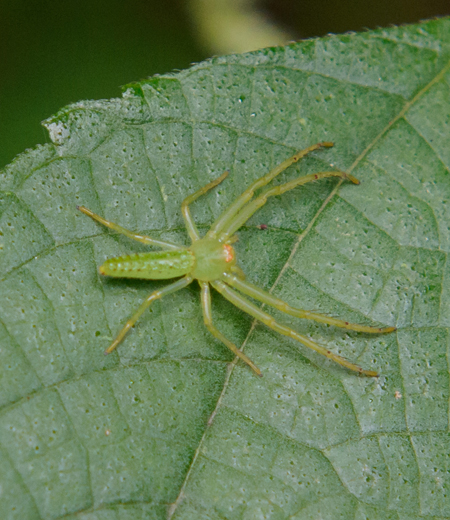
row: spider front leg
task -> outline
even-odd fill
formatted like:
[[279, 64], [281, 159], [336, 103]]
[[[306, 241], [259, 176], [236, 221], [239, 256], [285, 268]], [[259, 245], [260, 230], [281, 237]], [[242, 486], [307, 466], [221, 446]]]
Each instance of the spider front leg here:
[[305, 336], [286, 326], [279, 323], [270, 315], [264, 312], [251, 302], [245, 298], [221, 281], [212, 282], [213, 287], [232, 303], [239, 308], [256, 319], [260, 321], [277, 332], [281, 334], [296, 340], [311, 349], [345, 367], [349, 369], [367, 376], [376, 377], [379, 375], [376, 371], [366, 370], [323, 347], [319, 345]]
[[261, 378], [262, 374], [257, 366], [230, 341], [213, 325], [212, 320], [211, 301], [209, 283], [199, 281], [201, 288], [201, 293], [202, 307], [205, 325], [214, 337], [215, 337], [227, 346], [232, 352], [246, 363]]
[[323, 148], [328, 148], [334, 146], [332, 142], [322, 142], [313, 145], [305, 149], [298, 152], [278, 165], [265, 175], [252, 183], [218, 218], [213, 224], [207, 234], [207, 238], [215, 238], [234, 218], [238, 214], [242, 207], [252, 199], [256, 190], [265, 186], [273, 180], [277, 176], [289, 167], [313, 151]]
[[168, 249], [179, 249], [181, 246], [165, 241], [157, 240], [145, 235], [141, 235], [128, 230], [124, 228], [117, 224], [105, 219], [102, 217], [83, 206], [76, 206], [77, 209], [94, 220], [98, 222], [104, 226], [128, 237], [134, 240], [138, 241], [147, 245], [152, 245], [157, 246]]
[[273, 296], [269, 293], [252, 284], [241, 279], [237, 276], [224, 272], [223, 277], [226, 283], [248, 296], [257, 300], [289, 315], [304, 319], [310, 319], [320, 323], [324, 323], [350, 330], [367, 333], [389, 333], [395, 331], [397, 327], [386, 327], [382, 328], [351, 323], [344, 320], [337, 319], [323, 314], [292, 307], [282, 300]]
[[219, 240], [225, 241], [232, 235], [259, 209], [266, 204], [269, 197], [285, 193], [299, 186], [321, 179], [331, 177], [338, 177], [344, 180], [348, 180], [355, 184], [359, 184], [359, 181], [351, 175], [340, 171], [324, 171], [311, 174], [298, 178], [286, 183], [271, 188], [250, 202], [236, 215], [229, 221], [225, 223], [220, 233]]

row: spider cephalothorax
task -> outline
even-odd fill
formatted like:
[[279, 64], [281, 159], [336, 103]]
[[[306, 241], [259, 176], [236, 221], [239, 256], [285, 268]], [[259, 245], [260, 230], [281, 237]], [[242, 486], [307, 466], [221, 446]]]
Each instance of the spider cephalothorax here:
[[233, 247], [227, 243], [223, 244], [216, 239], [208, 238], [204, 238], [194, 242], [189, 249], [195, 258], [194, 268], [188, 273], [193, 277], [204, 282], [210, 282], [221, 278], [222, 273], [233, 271], [236, 261], [236, 256]]

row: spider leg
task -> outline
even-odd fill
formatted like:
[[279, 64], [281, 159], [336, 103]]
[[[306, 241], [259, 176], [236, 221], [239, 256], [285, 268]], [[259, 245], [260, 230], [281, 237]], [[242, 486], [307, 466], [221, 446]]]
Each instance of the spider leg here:
[[367, 333], [389, 333], [395, 331], [396, 327], [387, 327], [383, 328], [350, 323], [346, 321], [327, 316], [323, 314], [292, 307], [282, 300], [273, 296], [269, 293], [250, 283], [245, 281], [237, 276], [224, 272], [223, 277], [226, 283], [233, 287], [244, 294], [263, 303], [271, 306], [284, 313], [300, 318], [313, 320], [317, 322], [324, 323], [350, 330]]
[[319, 149], [332, 147], [334, 143], [328, 142], [321, 142], [298, 152], [294, 155], [281, 163], [264, 176], [256, 180], [223, 212], [213, 224], [207, 234], [207, 237], [214, 238], [226, 227], [227, 227], [244, 205], [252, 199], [256, 190], [267, 185], [278, 175], [291, 165], [297, 162], [311, 152]]
[[221, 281], [211, 282], [214, 288], [233, 304], [245, 312], [252, 316], [277, 332], [296, 340], [311, 349], [345, 367], [356, 372], [369, 376], [376, 377], [378, 376], [377, 372], [370, 370], [366, 370], [323, 347], [301, 334], [288, 327], [277, 322], [273, 317], [262, 310]]
[[148, 245], [152, 245], [157, 246], [168, 249], [180, 249], [180, 246], [173, 243], [154, 239], [148, 236], [137, 234], [126, 229], [117, 224], [107, 220], [100, 216], [83, 206], [77, 206], [77, 209], [94, 220], [107, 227], [132, 239]]
[[218, 185], [220, 183], [227, 177], [229, 172], [225, 171], [221, 176], [209, 183], [204, 186], [195, 192], [184, 199], [181, 206], [183, 218], [184, 218], [187, 230], [192, 242], [193, 241], [198, 240], [200, 237], [198, 230], [193, 220], [189, 209], [189, 205], [202, 195]]
[[177, 291], [185, 287], [191, 283], [193, 279], [192, 277], [186, 276], [167, 286], [159, 290], [153, 292], [145, 299], [136, 312], [126, 323], [110, 346], [105, 350], [104, 354], [110, 354], [119, 344], [127, 333], [134, 325], [146, 309], [150, 306], [152, 302], [169, 294]]
[[206, 282], [200, 282], [201, 288], [201, 293], [202, 307], [205, 325], [214, 337], [215, 337], [226, 345], [232, 352], [246, 363], [258, 376], [262, 377], [262, 374], [258, 367], [229, 340], [213, 325], [212, 320], [211, 301], [209, 284]]
[[[231, 272], [235, 273], [235, 274], [239, 279], [244, 280], [245, 280], [246, 277], [244, 272], [239, 266], [235, 265], [230, 268]], [[226, 274], [228, 273], [224, 273], [224, 275]]]
[[355, 184], [359, 184], [359, 181], [351, 175], [340, 171], [324, 171], [300, 177], [289, 182], [271, 188], [253, 200], [244, 208], [231, 219], [225, 223], [220, 232], [219, 241], [226, 241], [228, 237], [234, 233], [259, 209], [266, 203], [268, 198], [276, 195], [280, 195], [297, 187], [319, 179], [330, 177], [339, 177], [344, 180], [349, 180]]

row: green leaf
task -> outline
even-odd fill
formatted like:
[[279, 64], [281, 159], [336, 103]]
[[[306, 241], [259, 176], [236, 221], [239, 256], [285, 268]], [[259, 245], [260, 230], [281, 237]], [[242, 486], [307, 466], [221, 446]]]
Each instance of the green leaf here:
[[[217, 58], [176, 74], [158, 77], [127, 87], [121, 100], [79, 102], [46, 121], [52, 143], [21, 155], [0, 174], [0, 485], [0, 509], [4, 519], [236, 519], [450, 519], [448, 328], [450, 324], [450, 291], [448, 253], [450, 246], [450, 18], [413, 26], [323, 38], [247, 54]], [[369, 336], [275, 314], [286, 323], [352, 361], [380, 372], [379, 379], [360, 377], [253, 321], [214, 293], [213, 314], [218, 328], [247, 352], [265, 376], [255, 376], [204, 329], [197, 284], [155, 303], [112, 356], [102, 352], [146, 294], [165, 283], [99, 279], [96, 268], [106, 257], [147, 248], [103, 228], [74, 209], [80, 203], [120, 225], [166, 239], [188, 244], [180, 209], [182, 198], [229, 169], [229, 179], [191, 207], [201, 231], [251, 182], [297, 150], [320, 141], [335, 141], [335, 148], [316, 153], [285, 172], [277, 182], [332, 167], [351, 172], [362, 181], [360, 187], [323, 180], [272, 199], [239, 233], [238, 256], [249, 280], [293, 304], [358, 322], [398, 326], [396, 334]]]

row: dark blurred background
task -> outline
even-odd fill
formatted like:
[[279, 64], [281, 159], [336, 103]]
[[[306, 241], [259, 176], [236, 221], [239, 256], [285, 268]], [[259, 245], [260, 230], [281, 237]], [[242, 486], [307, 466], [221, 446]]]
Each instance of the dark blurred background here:
[[49, 141], [46, 131], [41, 127], [40, 122], [71, 102], [86, 99], [98, 99], [121, 96], [120, 86], [155, 74], [185, 68], [212, 55], [250, 50], [264, 46], [282, 44], [290, 40], [396, 24], [413, 23], [423, 19], [450, 14], [450, 0], [380, 0], [373, 2], [354, 0], [140, 0], [0, 0], [0, 168], [28, 147]]

